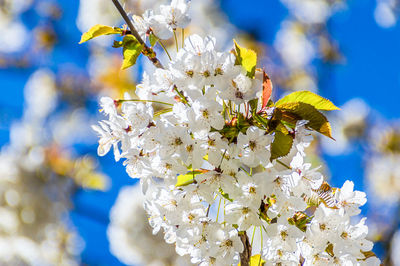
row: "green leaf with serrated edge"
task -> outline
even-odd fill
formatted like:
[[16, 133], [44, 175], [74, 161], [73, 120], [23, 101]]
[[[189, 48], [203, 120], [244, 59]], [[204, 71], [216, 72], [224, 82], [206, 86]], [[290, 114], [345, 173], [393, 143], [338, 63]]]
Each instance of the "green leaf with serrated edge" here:
[[242, 65], [243, 67], [247, 72], [247, 76], [254, 79], [257, 60], [257, 55], [253, 50], [244, 48], [238, 45], [236, 41], [237, 40], [233, 40], [235, 45], [235, 52], [236, 58], [235, 65]]
[[177, 178], [177, 183], [176, 181], [175, 187], [186, 186], [193, 183], [195, 181], [194, 178], [196, 175], [201, 174], [204, 172], [194, 170], [196, 171], [191, 171], [186, 174], [183, 175], [179, 175]]
[[152, 33], [149, 35], [149, 39], [151, 47], [152, 47], [157, 43], [159, 39], [153, 34]]
[[316, 94], [309, 91], [298, 91], [290, 94], [284, 97], [278, 101], [276, 102], [275, 106], [280, 106], [285, 103], [300, 102], [306, 103], [311, 105], [315, 107], [316, 109], [329, 111], [332, 110], [340, 110], [340, 108], [336, 107], [331, 101]]
[[328, 137], [333, 139], [331, 133], [331, 127], [328, 121], [324, 115], [311, 105], [306, 103], [300, 102], [295, 102], [293, 103], [286, 103], [282, 104], [278, 107], [283, 113], [282, 120], [288, 119], [290, 123], [295, 124], [296, 121], [301, 120], [308, 120], [307, 126], [320, 133]]
[[295, 129], [296, 123], [299, 120], [301, 120], [301, 117], [293, 113], [291, 113], [288, 111], [282, 111], [281, 109], [277, 108], [276, 109], [280, 111], [281, 114], [280, 119], [281, 119], [280, 121], [285, 125], [293, 129]]
[[286, 135], [279, 131], [275, 131], [274, 141], [272, 142], [271, 147], [271, 156], [270, 160], [272, 161], [273, 160], [287, 155], [290, 151], [293, 144], [293, 139], [291, 135]]
[[112, 27], [98, 24], [91, 28], [86, 32], [82, 34], [81, 39], [79, 43], [80, 44], [85, 42], [96, 37], [104, 35], [116, 34], [120, 34], [123, 32], [121, 28], [116, 27]]
[[267, 129], [267, 133], [269, 133], [275, 130], [277, 126], [281, 123], [282, 113], [280, 109], [276, 108], [275, 108], [269, 120]]
[[275, 129], [275, 130], [279, 131], [286, 135], [290, 134], [289, 133], [289, 132], [285, 125], [284, 125], [280, 120], [278, 124]]
[[141, 53], [143, 49], [144, 46], [138, 42], [136, 38], [132, 35], [128, 35], [124, 37], [123, 42], [123, 62], [121, 68], [121, 69], [125, 69], [134, 65], [135, 64], [138, 57]]

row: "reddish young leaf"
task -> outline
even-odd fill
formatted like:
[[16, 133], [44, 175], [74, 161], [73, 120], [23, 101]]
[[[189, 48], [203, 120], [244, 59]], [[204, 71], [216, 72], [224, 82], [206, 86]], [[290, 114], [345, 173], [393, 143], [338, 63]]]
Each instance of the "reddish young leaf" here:
[[260, 109], [264, 109], [268, 102], [271, 96], [272, 92], [273, 85], [272, 84], [271, 80], [267, 74], [263, 70], [263, 84], [262, 101], [262, 108]]

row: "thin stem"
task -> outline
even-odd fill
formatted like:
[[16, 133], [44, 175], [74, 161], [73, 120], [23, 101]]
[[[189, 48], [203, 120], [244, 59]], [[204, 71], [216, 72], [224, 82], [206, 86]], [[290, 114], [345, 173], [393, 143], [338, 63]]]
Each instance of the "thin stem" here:
[[[262, 228], [265, 226], [260, 226], [260, 240], [261, 238], [260, 243], [260, 258], [258, 264], [258, 266], [262, 265], [261, 264], [261, 252], [263, 245], [263, 235]], [[264, 229], [265, 231], [265, 228]]]
[[251, 246], [253, 246], [253, 243], [255, 235], [256, 228], [254, 225], [253, 234], [252, 232]]
[[276, 161], [280, 164], [287, 168], [288, 169], [293, 169], [291, 167], [277, 159]]
[[206, 216], [208, 217], [211, 205], [210, 203], [207, 208], [207, 211]]
[[[227, 111], [227, 107], [224, 100], [222, 101], [223, 103], [223, 112], [224, 120], [226, 120], [226, 116], [228, 112]], [[229, 115], [228, 113], [228, 117], [229, 119]]]
[[174, 38], [175, 40], [176, 50], [178, 53], [179, 50], [177, 36], [175, 28], [173, 31]]
[[117, 100], [118, 104], [124, 102], [132, 101], [133, 102], [148, 102], [162, 104], [172, 106], [174, 105], [169, 103], [159, 101], [149, 100], [133, 99], [119, 99], [121, 100]]
[[218, 194], [215, 194], [213, 201], [213, 204], [214, 202], [218, 196]]
[[226, 211], [225, 209], [226, 205], [226, 201], [225, 198], [223, 204], [224, 202], [224, 221], [225, 223]]
[[170, 61], [172, 61], [172, 59], [168, 51], [164, 45], [161, 41], [160, 39], [159, 41], [158, 41], [163, 49], [166, 53]]
[[184, 43], [185, 35], [184, 28], [181, 29], [182, 44], [182, 49], [184, 47]]
[[219, 169], [222, 164], [224, 158], [227, 151], [227, 149], [225, 149], [223, 154], [219, 165], [218, 167]]
[[252, 166], [251, 168], [250, 166], [250, 176], [254, 175], [252, 174], [253, 170]]
[[176, 86], [175, 85], [174, 89], [184, 103], [190, 107], [191, 106], [188, 102], [183, 94], [178, 90]]
[[[143, 51], [152, 51], [152, 49], [148, 47], [139, 34], [135, 28], [132, 22], [118, 0], [112, 0], [113, 3], [130, 29], [132, 35], [136, 38], [138, 42], [144, 46]], [[156, 56], [149, 55], [153, 53], [148, 53], [147, 57], [148, 57], [151, 62], [158, 68], [164, 68], [159, 60], [155, 57]]]
[[242, 167], [239, 168], [244, 171], [249, 177], [250, 175], [248, 171], [247, 171]]
[[222, 198], [220, 198], [219, 201], [217, 212], [216, 223], [218, 223], [219, 214], [221, 203]]

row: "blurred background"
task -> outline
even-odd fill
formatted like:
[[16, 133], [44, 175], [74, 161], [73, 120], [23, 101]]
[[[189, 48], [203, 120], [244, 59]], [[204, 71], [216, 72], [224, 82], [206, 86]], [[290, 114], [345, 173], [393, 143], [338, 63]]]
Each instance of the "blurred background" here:
[[[78, 46], [81, 34], [97, 23], [120, 27], [123, 23], [110, 0], [0, 0], [0, 81], [2, 94], [0, 100], [0, 265], [166, 265], [185, 264], [187, 258], [176, 258], [171, 247], [153, 248], [164, 241], [152, 237], [145, 216], [141, 212], [142, 199], [133, 179], [129, 178], [121, 162], [115, 163], [112, 153], [102, 157], [97, 156], [97, 136], [90, 126], [101, 119], [98, 102], [101, 95], [121, 99], [125, 92], [133, 93], [144, 70], [151, 67], [143, 57], [134, 68], [121, 71], [121, 50], [111, 48], [112, 37], [100, 38]], [[310, 162], [316, 166], [321, 165], [332, 186], [341, 187], [347, 179], [354, 181], [355, 189], [367, 192], [368, 201], [361, 214], [368, 217], [369, 238], [376, 242], [374, 250], [386, 265], [400, 265], [400, 223], [400, 67], [400, 26], [397, 21], [400, 10], [400, 2], [396, 0], [278, 0], [274, 1], [256, 0], [249, 1], [229, 0], [191, 0], [192, 22], [186, 34], [215, 35], [219, 49], [230, 49], [233, 37], [243, 46], [256, 50], [259, 58], [258, 65], [265, 67], [274, 84], [275, 98], [295, 90], [311, 90], [328, 98], [343, 109], [328, 114], [336, 141], [320, 138], [310, 149]], [[132, 14], [140, 15], [146, 10], [167, 2], [162, 0], [125, 0], [125, 8]], [[164, 250], [159, 254], [148, 254], [149, 250]]]

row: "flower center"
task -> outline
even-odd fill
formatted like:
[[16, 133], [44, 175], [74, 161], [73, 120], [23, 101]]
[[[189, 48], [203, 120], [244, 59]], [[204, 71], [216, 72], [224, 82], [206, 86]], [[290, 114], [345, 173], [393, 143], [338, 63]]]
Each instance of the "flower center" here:
[[249, 141], [249, 148], [253, 151], [256, 147], [257, 145], [255, 141]]
[[175, 137], [174, 144], [177, 146], [184, 144], [183, 143], [181, 139], [182, 138], [177, 137], [176, 139]]

